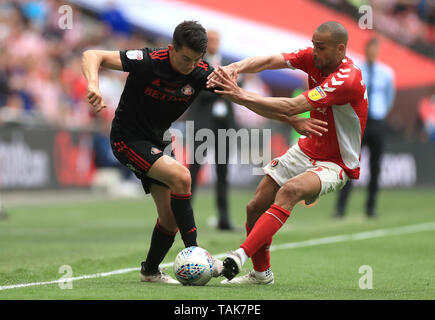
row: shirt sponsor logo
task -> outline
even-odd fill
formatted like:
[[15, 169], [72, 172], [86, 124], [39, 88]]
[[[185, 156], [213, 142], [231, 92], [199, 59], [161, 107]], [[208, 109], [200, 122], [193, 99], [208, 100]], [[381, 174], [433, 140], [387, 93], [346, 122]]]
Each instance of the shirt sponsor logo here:
[[172, 94], [160, 91], [150, 87], [147, 87], [144, 92], [144, 93], [152, 98], [157, 100], [164, 101], [179, 103], [189, 103], [192, 97], [193, 96], [183, 96], [179, 97]]
[[322, 99], [326, 97], [326, 94], [323, 89], [319, 86], [318, 86], [312, 90], [308, 93], [308, 97], [313, 101], [317, 101]]
[[127, 58], [131, 60], [142, 60], [143, 58], [143, 52], [140, 50], [130, 50], [126, 52], [126, 54]]

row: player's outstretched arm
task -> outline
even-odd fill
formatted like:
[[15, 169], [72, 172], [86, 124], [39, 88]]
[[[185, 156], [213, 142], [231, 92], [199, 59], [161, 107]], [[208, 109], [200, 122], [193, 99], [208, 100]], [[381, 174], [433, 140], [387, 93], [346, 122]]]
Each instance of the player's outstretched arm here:
[[288, 122], [289, 118], [297, 114], [313, 110], [312, 106], [303, 95], [300, 95], [295, 98], [286, 98], [264, 97], [254, 93], [249, 92], [239, 87], [235, 81], [227, 74], [225, 70], [218, 66], [216, 74], [217, 75], [216, 79], [211, 80], [212, 86], [220, 88], [220, 90], [216, 89], [215, 92], [236, 103], [244, 105], [253, 111], [261, 115], [269, 118]]
[[287, 68], [288, 67], [282, 54], [274, 54], [276, 55], [262, 56], [250, 57], [234, 63], [231, 65], [236, 69], [238, 73], [257, 73], [266, 70], [271, 70]]
[[267, 118], [284, 122], [290, 123], [297, 132], [308, 137], [312, 135], [322, 136], [327, 130], [327, 123], [318, 119], [306, 118], [300, 118], [296, 115], [303, 112], [313, 110], [312, 106], [302, 94], [294, 98], [281, 98], [263, 97], [255, 93], [248, 92], [238, 87], [237, 82], [230, 77], [223, 68], [218, 67], [217, 72], [217, 80], [211, 80], [213, 85], [220, 88], [215, 90], [215, 92], [221, 94], [233, 102], [244, 105], [251, 110], [256, 113]]
[[86, 79], [88, 83], [88, 92], [87, 96], [89, 103], [93, 106], [95, 111], [98, 112], [107, 107], [99, 90], [98, 73], [100, 66], [115, 70], [122, 70], [122, 63], [120, 57], [119, 51], [92, 50], [88, 50], [83, 52], [82, 57], [82, 72]]
[[328, 131], [327, 127], [328, 123], [315, 118], [301, 118], [295, 115], [306, 111], [313, 110], [312, 106], [302, 94], [294, 98], [277, 98], [263, 97], [255, 93], [248, 92], [238, 87], [237, 82], [230, 77], [223, 68], [218, 66], [216, 79], [211, 80], [212, 86], [221, 88], [214, 91], [220, 93], [228, 99], [236, 103], [244, 105], [255, 113], [267, 118], [280, 121], [291, 124], [294, 129], [299, 133], [310, 138], [312, 135], [321, 136]]
[[[259, 56], [247, 58], [237, 62], [235, 62], [224, 67], [222, 67], [229, 76], [233, 80], [237, 81], [237, 77], [239, 73], [257, 73], [266, 70], [282, 69], [288, 67], [283, 56], [280, 53], [275, 55], [265, 56]], [[216, 70], [208, 76], [207, 87], [209, 88], [213, 87], [212, 84], [212, 80], [217, 79]]]

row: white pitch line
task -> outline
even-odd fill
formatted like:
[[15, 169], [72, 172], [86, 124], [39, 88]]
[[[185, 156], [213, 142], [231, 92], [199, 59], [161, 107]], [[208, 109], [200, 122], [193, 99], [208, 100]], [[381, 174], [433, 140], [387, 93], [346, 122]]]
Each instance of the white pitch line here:
[[292, 243], [288, 243], [277, 245], [273, 245], [270, 247], [270, 251], [274, 251], [278, 250], [289, 249], [319, 245], [352, 241], [370, 239], [394, 235], [414, 233], [429, 231], [435, 230], [435, 222], [430, 222], [421, 224], [411, 225], [400, 227], [384, 229], [379, 229], [375, 230], [344, 235], [340, 235], [297, 242]]
[[[435, 230], [435, 222], [425, 223], [385, 229], [379, 229], [370, 231], [320, 238], [297, 242], [274, 245], [270, 246], [270, 251], [274, 251], [287, 249], [291, 249], [336, 243], [370, 239], [394, 235], [415, 233]], [[140, 268], [126, 268], [108, 272], [92, 274], [69, 278], [65, 278], [44, 282], [39, 282], [0, 286], [0, 291], [3, 290], [27, 287], [63, 283], [70, 281], [75, 281], [102, 277], [106, 277], [114, 275], [127, 273], [140, 270]], [[164, 268], [171, 267], [173, 262], [161, 264], [160, 267]], [[221, 253], [213, 256], [216, 258], [220, 258], [225, 257], [228, 253]]]

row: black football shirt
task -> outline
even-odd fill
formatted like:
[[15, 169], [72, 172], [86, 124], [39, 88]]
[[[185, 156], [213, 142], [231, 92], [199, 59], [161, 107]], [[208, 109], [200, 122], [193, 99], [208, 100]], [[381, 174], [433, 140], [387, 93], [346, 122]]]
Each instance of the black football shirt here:
[[207, 62], [201, 61], [189, 75], [184, 75], [173, 69], [170, 62], [168, 49], [155, 49], [145, 48], [137, 50], [131, 50], [119, 51], [123, 70], [129, 74], [112, 123], [111, 140], [121, 139], [130, 140], [147, 140], [163, 148], [171, 142], [163, 140], [163, 134], [187, 109], [201, 90], [207, 90], [206, 85], [207, 77], [214, 70]]

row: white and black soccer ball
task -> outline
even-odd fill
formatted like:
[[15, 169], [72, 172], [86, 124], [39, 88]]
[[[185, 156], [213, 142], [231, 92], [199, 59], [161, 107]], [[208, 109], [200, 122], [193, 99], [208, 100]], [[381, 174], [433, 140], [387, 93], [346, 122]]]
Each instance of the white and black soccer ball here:
[[215, 266], [213, 258], [208, 251], [200, 247], [192, 246], [184, 249], [176, 256], [174, 263], [174, 273], [178, 281], [180, 281], [183, 285], [202, 286], [209, 282], [212, 277]]

